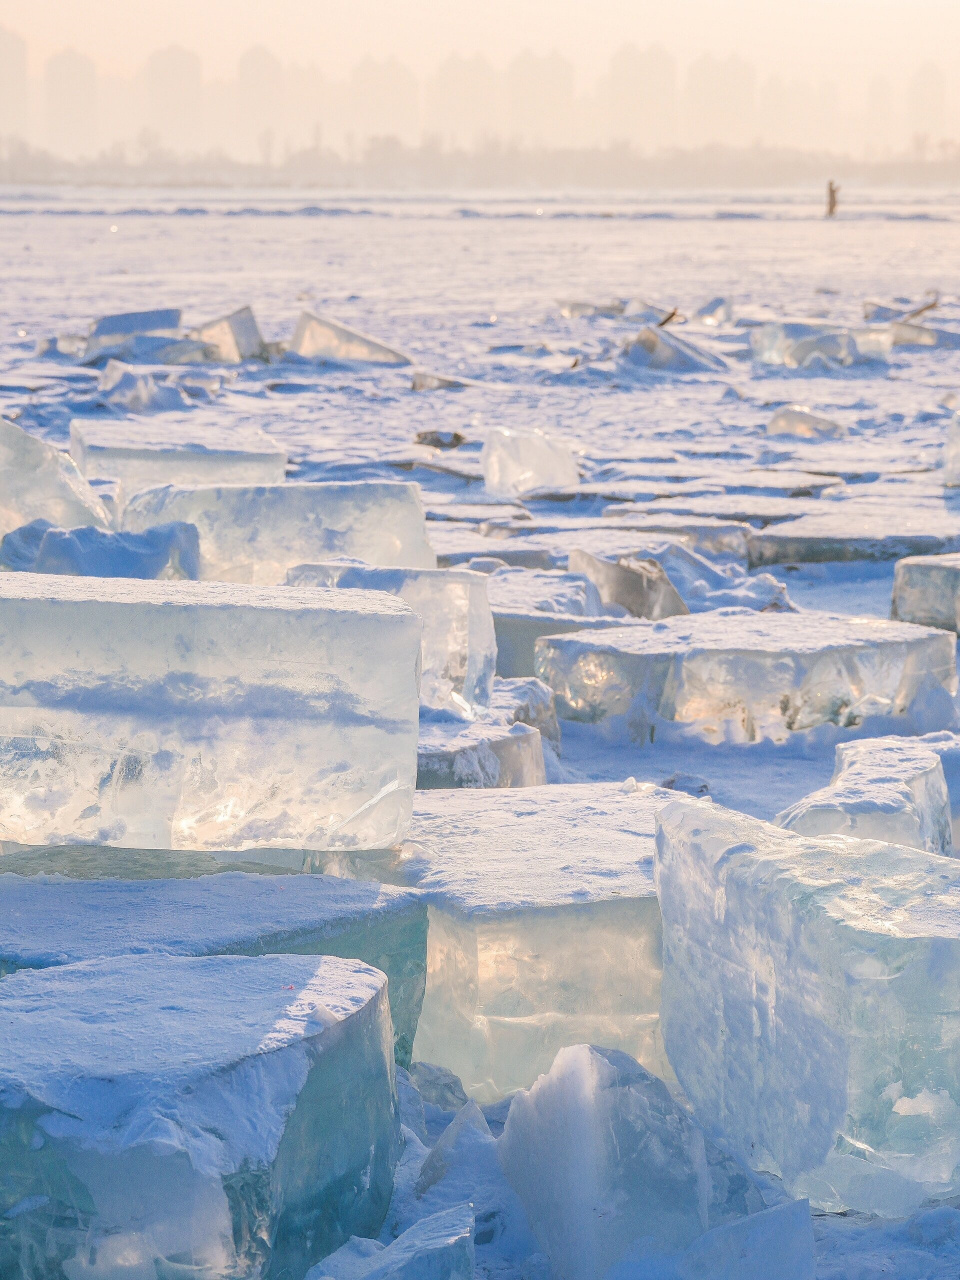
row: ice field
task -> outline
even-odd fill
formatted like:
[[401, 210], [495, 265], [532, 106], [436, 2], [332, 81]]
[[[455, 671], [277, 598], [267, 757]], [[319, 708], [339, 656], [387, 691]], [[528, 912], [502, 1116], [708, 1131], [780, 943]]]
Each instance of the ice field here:
[[960, 486], [960, 198], [941, 193], [847, 193], [833, 223], [813, 195], [533, 198], [0, 190], [0, 252], [6, 265], [0, 321], [0, 1280], [880, 1280], [957, 1280], [960, 1263]]

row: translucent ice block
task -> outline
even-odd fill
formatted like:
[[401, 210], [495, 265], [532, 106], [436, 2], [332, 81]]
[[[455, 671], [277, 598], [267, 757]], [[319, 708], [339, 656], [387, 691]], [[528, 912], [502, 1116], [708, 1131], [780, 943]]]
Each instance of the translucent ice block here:
[[83, 843], [149, 848], [380, 847], [404, 834], [413, 789], [418, 715], [419, 620], [402, 602], [380, 594], [183, 582], [168, 583], [7, 573], [0, 583], [0, 838], [33, 845]]
[[425, 721], [421, 723], [418, 744], [417, 788], [421, 790], [437, 788], [508, 788], [538, 786], [546, 782], [545, 766], [541, 736], [538, 729], [522, 723], [504, 723], [499, 717], [493, 721], [486, 718], [470, 724], [445, 721]]
[[192, 525], [177, 523], [157, 526], [139, 534], [110, 532], [91, 526], [70, 530], [56, 528], [45, 520], [37, 520], [5, 535], [0, 542], [0, 565], [11, 570], [84, 576], [156, 579], [197, 579], [199, 575], [199, 543], [196, 529]]
[[750, 336], [753, 357], [758, 363], [791, 368], [820, 369], [826, 373], [832, 368], [845, 367], [871, 360], [885, 360], [888, 356], [895, 340], [890, 328], [870, 329], [850, 329], [817, 321], [790, 321], [764, 324], [753, 329]]
[[194, 335], [208, 350], [209, 358], [226, 363], [240, 363], [249, 359], [262, 358], [266, 355], [266, 347], [252, 309], [247, 305], [229, 315], [207, 323], [196, 330]]
[[76, 418], [71, 424], [71, 454], [83, 475], [90, 477], [112, 477], [121, 481], [126, 497], [153, 486], [168, 484], [188, 485], [214, 481], [241, 484], [280, 484], [285, 478], [287, 451], [258, 428], [222, 427], [210, 422], [163, 418], [159, 423], [138, 422], [134, 430], [129, 423]]
[[815, 414], [805, 407], [798, 405], [788, 405], [776, 411], [767, 426], [767, 433], [774, 436], [785, 435], [816, 439], [838, 438], [846, 435], [846, 429], [841, 425], [831, 420]]
[[40, 518], [68, 527], [88, 525], [106, 528], [110, 523], [107, 511], [71, 458], [61, 451], [39, 440], [6, 418], [0, 418], [0, 535]]
[[421, 703], [425, 708], [470, 714], [472, 707], [489, 703], [497, 656], [494, 623], [487, 596], [487, 578], [482, 574], [461, 570], [377, 568], [339, 562], [298, 565], [287, 573], [287, 584], [303, 587], [317, 586], [384, 591], [400, 597], [417, 613], [423, 623], [422, 646]]
[[807, 796], [777, 816], [776, 825], [806, 835], [844, 834], [864, 839], [884, 840], [950, 856], [953, 850], [950, 798], [939, 754], [920, 739], [884, 738], [855, 741], [837, 746], [834, 774], [829, 785]]
[[120, 346], [132, 339], [146, 335], [168, 340], [178, 338], [180, 330], [181, 312], [177, 307], [144, 311], [115, 314], [102, 317], [95, 322], [90, 331], [81, 357], [84, 362], [94, 360], [104, 352]]
[[520, 430], [502, 427], [494, 429], [488, 434], [481, 453], [481, 462], [485, 487], [489, 493], [509, 498], [538, 489], [575, 487], [579, 484], [579, 469], [573, 454], [568, 446], [536, 429]]
[[898, 561], [895, 570], [891, 612], [891, 617], [902, 621], [937, 627], [952, 631], [960, 631], [960, 554], [952, 554], [906, 557]]
[[749, 1165], [782, 1176], [789, 1191], [834, 1211], [849, 1208], [886, 1216], [903, 1217], [928, 1198], [954, 1198], [960, 1191], [960, 1073], [954, 1012], [960, 1005], [960, 877], [955, 860], [895, 845], [839, 836], [803, 837], [702, 801], [678, 800], [660, 810], [657, 840], [657, 878], [663, 921], [663, 1029], [669, 1059], [700, 1121]]
[[324, 876], [261, 875], [235, 872], [187, 879], [73, 881], [43, 877], [0, 876], [0, 976], [24, 968], [41, 968], [126, 954], [158, 952], [185, 956], [282, 953], [333, 955], [361, 960], [387, 973], [397, 1061], [408, 1066], [425, 984], [427, 919], [426, 906], [412, 893], [385, 886]]
[[584, 574], [594, 583], [605, 605], [618, 605], [634, 617], [656, 619], [690, 612], [658, 561], [630, 559], [618, 562], [601, 558], [584, 551], [575, 549], [570, 552], [568, 566], [571, 572]]
[[302, 312], [289, 349], [295, 354], [306, 359], [347, 363], [352, 362], [398, 365], [407, 365], [411, 362], [406, 355], [368, 336], [330, 319], [319, 317], [309, 312]]
[[711, 353], [659, 327], [645, 327], [623, 345], [618, 361], [621, 367], [675, 373], [690, 373], [724, 371], [727, 367], [725, 362]]
[[122, 527], [136, 531], [173, 520], [195, 524], [200, 536], [202, 577], [239, 582], [282, 583], [290, 569], [300, 564], [354, 558], [379, 566], [436, 567], [436, 557], [427, 541], [426, 524], [417, 485], [397, 481], [343, 483], [296, 483], [268, 485], [206, 485], [193, 487], [169, 485], [140, 493], [125, 508]]
[[387, 1246], [371, 1240], [354, 1238], [309, 1272], [305, 1280], [475, 1280], [474, 1213], [469, 1202], [459, 1206], [424, 1217]]
[[657, 725], [667, 721], [688, 725], [708, 741], [786, 739], [791, 732], [829, 723], [852, 727], [868, 715], [896, 716], [908, 712], [920, 696], [944, 697], [944, 715], [957, 683], [955, 644], [947, 633], [882, 620], [809, 612], [802, 615], [722, 609], [600, 632], [580, 632], [537, 641], [537, 674], [556, 691], [558, 712], [568, 718], [596, 722], [610, 716], [623, 716], [633, 737], [652, 740]]
[[375, 1235], [388, 1208], [399, 1143], [385, 975], [357, 961], [328, 957], [278, 955], [258, 957], [123, 957], [9, 976], [0, 987], [0, 1275], [78, 1280], [252, 1280], [265, 1276], [298, 1276], [353, 1235]]

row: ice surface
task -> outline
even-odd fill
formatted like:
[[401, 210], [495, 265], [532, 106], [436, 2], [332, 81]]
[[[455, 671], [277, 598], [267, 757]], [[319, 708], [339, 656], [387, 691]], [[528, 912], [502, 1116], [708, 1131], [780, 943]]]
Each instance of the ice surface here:
[[259, 875], [235, 872], [190, 879], [72, 881], [56, 878], [0, 875], [0, 976], [22, 968], [40, 968], [127, 954], [159, 952], [184, 956], [287, 953], [333, 955], [361, 960], [384, 972], [389, 980], [388, 996], [394, 1028], [396, 1057], [401, 1064], [409, 1063], [425, 984], [427, 923], [426, 908], [412, 893], [390, 887], [324, 876]]
[[415, 484], [387, 481], [345, 483], [230, 484], [187, 486], [169, 485], [142, 492], [128, 503], [123, 514], [123, 528], [137, 532], [169, 520], [193, 523], [200, 533], [201, 577], [225, 581], [282, 584], [288, 571], [299, 564], [354, 558], [385, 567], [436, 568], [436, 557], [428, 542], [419, 489]]
[[485, 718], [470, 724], [442, 720], [421, 722], [418, 746], [417, 789], [454, 788], [509, 788], [538, 786], [546, 782], [543, 748], [539, 730], [526, 724]]
[[0, 541], [0, 566], [12, 570], [84, 576], [156, 579], [197, 579], [199, 575], [199, 543], [196, 529], [190, 524], [178, 523], [156, 526], [139, 534], [110, 532], [90, 526], [74, 530], [59, 529], [41, 518], [8, 533]]
[[618, 605], [634, 617], [654, 620], [690, 612], [660, 564], [655, 560], [623, 559], [616, 562], [610, 561], [575, 548], [569, 553], [568, 565], [570, 572], [582, 574], [592, 581], [605, 605]]
[[349, 363], [354, 362], [393, 365], [410, 365], [410, 360], [406, 355], [368, 336], [330, 319], [319, 317], [309, 312], [303, 312], [300, 317], [289, 350], [305, 359]]
[[331, 562], [317, 565], [301, 564], [288, 571], [287, 584], [303, 587], [316, 586], [383, 591], [401, 597], [420, 618], [423, 624], [422, 645], [421, 706], [471, 715], [473, 706], [489, 704], [497, 656], [493, 618], [487, 596], [487, 579], [483, 574], [461, 570], [376, 568], [344, 562]]
[[846, 428], [840, 424], [813, 413], [804, 406], [793, 404], [777, 410], [769, 422], [767, 428], [768, 435], [777, 436], [783, 435], [817, 439], [839, 438], [846, 435]]
[[188, 958], [139, 955], [16, 974], [0, 981], [0, 1106], [4, 1119], [0, 1149], [0, 1271], [3, 1275], [98, 1280], [160, 1280], [199, 1275], [204, 1280], [251, 1280], [262, 1275], [298, 1276], [354, 1234], [375, 1235], [387, 1210], [399, 1143], [385, 977], [359, 961], [310, 956]]
[[527, 1092], [514, 1096], [498, 1148], [502, 1167], [526, 1208], [532, 1227], [560, 1280], [602, 1280], [629, 1249], [636, 1256], [673, 1255], [707, 1231], [764, 1208], [762, 1197], [743, 1168], [709, 1141], [689, 1113], [674, 1101], [665, 1085], [625, 1053], [579, 1044], [560, 1050], [548, 1074], [542, 1075]]
[[283, 447], [256, 427], [218, 426], [209, 422], [198, 425], [189, 420], [164, 419], [156, 423], [139, 423], [135, 433], [123, 422], [76, 419], [71, 423], [71, 453], [84, 476], [113, 477], [121, 481], [127, 497], [149, 487], [168, 484], [189, 485], [215, 481], [226, 483], [266, 485], [283, 482], [288, 458]]
[[305, 1280], [475, 1280], [474, 1213], [469, 1202], [426, 1217], [409, 1228], [387, 1247], [371, 1240], [353, 1239], [309, 1272]]
[[40, 518], [68, 527], [91, 525], [106, 528], [110, 522], [105, 508], [68, 455], [31, 435], [6, 418], [0, 418], [0, 535]]
[[401, 602], [379, 594], [182, 582], [170, 583], [0, 573], [0, 838], [33, 845], [83, 843], [147, 848], [380, 847], [402, 836], [409, 817], [418, 713], [419, 619]]
[[808, 795], [776, 817], [777, 826], [811, 836], [839, 833], [865, 839], [883, 840], [946, 855], [953, 852], [950, 798], [939, 754], [921, 739], [879, 738], [840, 744], [836, 750], [836, 764], [830, 785]]
[[660, 925], [652, 868], [655, 811], [671, 794], [630, 782], [577, 784], [510, 790], [429, 792], [416, 795], [409, 844], [384, 854], [344, 855], [346, 867], [361, 878], [376, 878], [422, 890], [430, 906], [427, 989], [415, 1044], [415, 1057], [453, 1069], [470, 1095], [486, 1102], [533, 1083], [564, 1045], [586, 1041], [623, 1049], [660, 1076], [670, 1076], [659, 1035]]
[[898, 561], [895, 571], [891, 612], [891, 617], [903, 621], [960, 632], [960, 553], [942, 555], [910, 556]]
[[263, 359], [266, 354], [266, 346], [253, 312], [248, 305], [226, 316], [207, 323], [196, 330], [194, 335], [208, 350], [209, 359], [225, 363], [241, 363], [250, 359]]
[[678, 800], [660, 810], [657, 840], [657, 878], [663, 921], [663, 1028], [668, 1057], [701, 1122], [753, 1167], [782, 1176], [789, 1191], [834, 1211], [848, 1208], [894, 1217], [906, 1216], [928, 1198], [954, 1198], [960, 1188], [960, 1082], [953, 1015], [960, 999], [960, 881], [955, 860], [899, 846], [841, 836], [805, 837], [700, 801]]
[[526, 429], [494, 428], [487, 436], [481, 454], [481, 463], [486, 491], [492, 495], [504, 498], [514, 498], [534, 490], [576, 487], [579, 483], [579, 469], [575, 458], [568, 446], [537, 429]]
[[753, 533], [749, 539], [750, 564], [754, 566], [795, 562], [833, 562], [859, 560], [888, 560], [919, 555], [960, 551], [960, 515], [948, 511], [889, 503], [868, 508], [839, 505], [833, 510], [802, 515]]
[[665, 329], [657, 327], [645, 327], [623, 344], [618, 359], [619, 368], [626, 370], [648, 370], [656, 372], [689, 373], [724, 371], [727, 366], [722, 359]]
[[588, 722], [623, 715], [631, 737], [652, 741], [656, 727], [668, 721], [686, 725], [708, 741], [786, 740], [790, 733], [824, 724], [855, 725], [868, 715], [896, 716], [908, 712], [920, 697], [942, 696], [944, 718], [949, 714], [948, 698], [956, 689], [955, 644], [945, 633], [882, 620], [809, 612], [802, 615], [723, 609], [600, 632], [584, 632], [544, 638], [537, 642], [537, 675], [555, 690], [559, 715]]

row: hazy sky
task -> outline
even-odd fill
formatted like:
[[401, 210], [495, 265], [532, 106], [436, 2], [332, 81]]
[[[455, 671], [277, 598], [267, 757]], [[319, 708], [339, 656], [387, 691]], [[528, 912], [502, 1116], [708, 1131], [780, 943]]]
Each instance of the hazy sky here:
[[933, 59], [952, 75], [960, 71], [960, 0], [160, 0], [0, 0], [0, 24], [24, 35], [29, 43], [33, 71], [52, 53], [70, 45], [92, 56], [106, 72], [129, 74], [152, 50], [176, 42], [201, 54], [208, 76], [229, 75], [240, 52], [254, 44], [264, 44], [285, 61], [317, 64], [331, 75], [340, 75], [367, 53], [380, 59], [393, 53], [419, 72], [430, 71], [448, 52], [481, 53], [501, 64], [525, 46], [543, 54], [555, 49], [572, 60], [583, 77], [593, 77], [620, 44], [662, 42], [682, 60], [709, 51], [719, 54], [737, 52], [774, 72], [842, 74], [857, 80]]

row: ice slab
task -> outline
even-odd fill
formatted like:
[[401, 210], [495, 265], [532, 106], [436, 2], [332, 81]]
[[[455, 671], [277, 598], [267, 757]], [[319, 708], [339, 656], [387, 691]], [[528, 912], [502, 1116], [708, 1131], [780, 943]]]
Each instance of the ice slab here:
[[380, 847], [403, 836], [413, 787], [418, 712], [419, 620], [402, 602], [380, 594], [182, 582], [170, 583], [6, 573], [0, 584], [0, 838], [32, 845], [83, 843], [145, 848], [236, 849], [270, 845], [306, 849], [346, 845]]
[[396, 1056], [401, 1065], [409, 1065], [425, 984], [427, 920], [426, 906], [412, 893], [387, 886], [316, 875], [297, 876], [235, 872], [189, 879], [71, 881], [57, 878], [0, 874], [0, 976], [24, 968], [42, 968], [128, 954], [159, 953], [188, 956], [288, 954], [331, 955], [360, 960], [386, 973]]
[[266, 346], [253, 312], [249, 306], [245, 306], [226, 316], [207, 323], [197, 329], [193, 336], [207, 348], [209, 358], [219, 362], [235, 364], [251, 359], [263, 359], [266, 355]]
[[960, 632], [960, 553], [942, 555], [908, 556], [898, 561], [895, 572], [891, 611], [891, 617], [903, 621]]
[[753, 533], [748, 540], [751, 566], [780, 563], [899, 559], [910, 556], [960, 551], [960, 516], [946, 511], [890, 503], [865, 509], [852, 504], [838, 504], [837, 510], [802, 515]]
[[648, 370], [656, 372], [689, 373], [726, 371], [727, 365], [722, 359], [662, 328], [649, 326], [642, 329], [632, 338], [623, 344], [617, 362], [620, 368], [626, 370]]
[[388, 1207], [399, 1141], [385, 975], [359, 962], [326, 956], [188, 957], [153, 956], [123, 957], [13, 975], [0, 982], [0, 1106], [3, 1116], [0, 1269], [5, 1276], [56, 1276], [132, 1280], [200, 1276], [205, 1280], [251, 1280], [264, 1274], [299, 1276], [351, 1236], [376, 1234]]
[[73, 461], [67, 454], [36, 438], [6, 418], [0, 418], [0, 535], [40, 518], [68, 527], [90, 525], [105, 528], [111, 523], [107, 511]]
[[576, 487], [579, 483], [579, 470], [575, 457], [567, 445], [536, 429], [524, 430], [502, 427], [493, 429], [487, 436], [481, 454], [481, 464], [485, 488], [489, 494], [504, 498], [513, 498], [538, 489]]
[[902, 1218], [927, 1199], [954, 1198], [960, 1187], [960, 1092], [953, 1016], [960, 1000], [960, 881], [955, 860], [899, 846], [841, 836], [804, 837], [701, 801], [677, 800], [660, 811], [657, 839], [657, 878], [663, 921], [663, 1027], [668, 1057], [701, 1122], [747, 1163], [782, 1177], [789, 1191], [832, 1211], [852, 1209]]
[[625, 628], [546, 637], [537, 642], [537, 675], [554, 689], [560, 716], [589, 722], [623, 716], [631, 737], [652, 741], [657, 726], [669, 721], [686, 726], [708, 741], [784, 740], [792, 733], [828, 723], [851, 727], [869, 715], [897, 716], [908, 712], [920, 698], [943, 697], [943, 715], [957, 682], [954, 639], [941, 632], [883, 620], [818, 613], [790, 614], [723, 609], [650, 623], [638, 621]]
[[524, 723], [509, 723], [485, 718], [469, 724], [455, 721], [423, 721], [420, 726], [417, 765], [417, 786], [419, 790], [441, 788], [523, 788], [540, 785], [546, 782], [543, 748], [539, 730]]
[[654, 620], [690, 612], [658, 560], [626, 559], [611, 561], [574, 548], [567, 559], [570, 572], [582, 574], [592, 581], [605, 605], [618, 605], [634, 617]]
[[432, 710], [444, 710], [471, 715], [473, 707], [489, 704], [497, 658], [494, 624], [487, 593], [487, 579], [483, 574], [461, 570], [377, 568], [343, 562], [298, 565], [288, 572], [286, 582], [293, 586], [377, 590], [401, 597], [420, 618], [423, 625], [422, 642], [421, 705]]
[[767, 425], [767, 434], [774, 436], [793, 436], [814, 439], [832, 439], [844, 437], [847, 433], [843, 425], [814, 413], [804, 406], [793, 404], [777, 410]]
[[436, 568], [436, 557], [429, 544], [418, 485], [399, 482], [373, 481], [349, 483], [230, 484], [189, 486], [167, 485], [139, 493], [127, 505], [123, 514], [123, 528], [138, 532], [162, 522], [181, 521], [195, 525], [200, 533], [201, 577], [223, 581], [282, 584], [289, 570], [300, 564], [352, 558], [387, 567]]
[[302, 312], [288, 350], [306, 359], [350, 363], [370, 363], [390, 365], [410, 365], [410, 359], [405, 354], [361, 333], [328, 318], [321, 318], [309, 312]]
[[420, 889], [430, 904], [427, 987], [414, 1050], [415, 1058], [453, 1069], [470, 1095], [486, 1103], [532, 1084], [565, 1045], [587, 1041], [624, 1050], [660, 1076], [671, 1077], [659, 1033], [660, 917], [653, 881], [654, 813], [672, 794], [628, 783], [573, 784], [522, 789], [417, 793], [408, 844], [382, 854], [337, 854], [340, 870]]
[[497, 1151], [507, 1177], [521, 1198], [537, 1238], [560, 1280], [603, 1280], [628, 1251], [650, 1259], [682, 1251], [705, 1232], [764, 1209], [763, 1199], [743, 1167], [710, 1142], [688, 1112], [674, 1101], [665, 1085], [625, 1053], [579, 1044], [560, 1050], [549, 1072], [513, 1098]]
[[41, 519], [5, 534], [0, 542], [0, 566], [11, 570], [82, 576], [154, 579], [197, 579], [199, 575], [199, 541], [195, 526], [182, 523], [159, 525], [139, 534], [110, 532], [90, 526], [72, 530], [60, 529]]
[[83, 475], [119, 479], [127, 496], [151, 487], [168, 484], [189, 485], [213, 481], [266, 485], [283, 483], [288, 458], [285, 449], [258, 428], [218, 426], [209, 422], [197, 425], [190, 420], [165, 420], [157, 424], [138, 423], [134, 432], [128, 423], [83, 419], [74, 419], [71, 424], [71, 454]]
[[948, 856], [953, 850], [950, 798], [939, 754], [921, 739], [879, 738], [840, 744], [836, 749], [835, 769], [829, 785], [808, 795], [777, 816], [776, 825], [810, 836], [841, 834], [910, 846]]
[[475, 1280], [474, 1213], [470, 1202], [430, 1215], [413, 1225], [387, 1246], [374, 1241], [354, 1238], [309, 1272], [305, 1280]]

